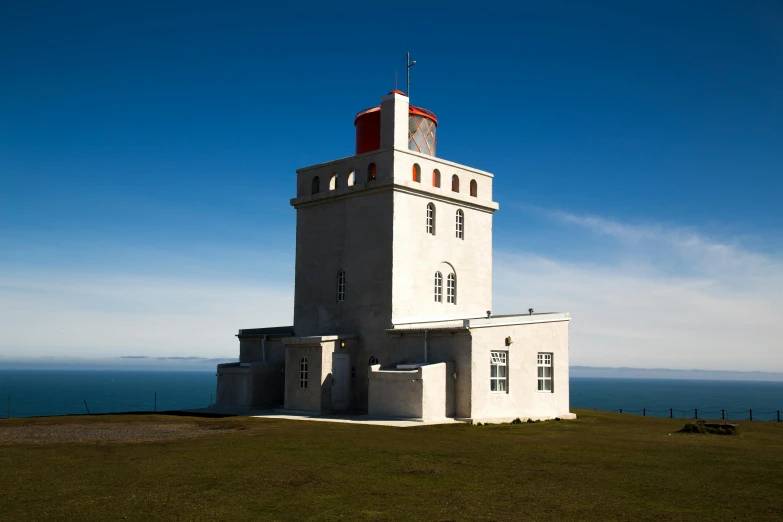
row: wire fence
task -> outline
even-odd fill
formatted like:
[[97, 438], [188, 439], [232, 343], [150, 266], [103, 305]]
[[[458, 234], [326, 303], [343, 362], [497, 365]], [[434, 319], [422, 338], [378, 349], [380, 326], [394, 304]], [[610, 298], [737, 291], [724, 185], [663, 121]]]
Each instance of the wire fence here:
[[643, 416], [666, 417], [670, 418], [720, 420], [764, 421], [781, 422], [780, 410], [769, 411], [767, 412], [750, 409], [738, 411], [730, 411], [725, 409], [715, 410], [702, 410], [698, 409], [686, 410], [682, 410], [671, 408], [664, 410], [652, 410], [643, 408], [639, 410], [631, 410], [620, 408], [611, 411], [627, 414], [633, 414]]
[[104, 399], [96, 400], [54, 397], [45, 401], [15, 398], [9, 395], [6, 399], [5, 409], [0, 406], [0, 418], [47, 416], [78, 414], [139, 413], [150, 413], [198, 409], [213, 406], [213, 395], [209, 395], [209, 402], [205, 397], [202, 402], [191, 395], [178, 395], [159, 397], [156, 391], [148, 400], [136, 398], [132, 399]]

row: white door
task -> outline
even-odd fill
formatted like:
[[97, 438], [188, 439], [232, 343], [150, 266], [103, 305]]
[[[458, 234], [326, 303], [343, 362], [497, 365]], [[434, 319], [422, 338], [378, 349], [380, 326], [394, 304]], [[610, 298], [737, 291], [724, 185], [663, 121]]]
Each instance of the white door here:
[[350, 405], [350, 355], [347, 353], [333, 353], [332, 360], [332, 409], [337, 410], [347, 410]]

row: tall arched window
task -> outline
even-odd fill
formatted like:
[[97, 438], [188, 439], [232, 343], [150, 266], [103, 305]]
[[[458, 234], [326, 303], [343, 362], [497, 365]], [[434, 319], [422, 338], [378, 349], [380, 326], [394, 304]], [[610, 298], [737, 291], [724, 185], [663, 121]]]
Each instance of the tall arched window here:
[[470, 196], [475, 197], [477, 197], [477, 183], [475, 180], [471, 180], [470, 185]]
[[464, 239], [464, 214], [461, 209], [456, 211], [456, 238], [460, 239]]
[[316, 176], [312, 179], [311, 194], [316, 194], [320, 192], [320, 180], [318, 176]]
[[369, 360], [369, 365], [371, 366], [380, 364], [379, 363], [379, 361], [377, 357], [375, 356], [371, 356]]
[[338, 273], [337, 282], [337, 301], [341, 302], [345, 301], [346, 293], [346, 276], [344, 270], [340, 270]]
[[419, 165], [418, 164], [414, 164], [412, 168], [412, 178], [414, 182], [421, 182], [421, 169]]
[[375, 163], [370, 163], [367, 170], [367, 181], [372, 181], [376, 180], [376, 167]]
[[307, 357], [301, 357], [299, 361], [300, 367], [299, 389], [308, 389], [308, 362]]
[[330, 191], [335, 190], [339, 188], [339, 176], [337, 173], [333, 173], [330, 179], [329, 188]]
[[432, 179], [432, 186], [438, 188], [440, 188], [441, 184], [441, 177], [440, 173], [438, 169], [434, 169], [436, 170], [433, 170]]
[[426, 222], [426, 231], [428, 234], [435, 235], [435, 208], [434, 204], [430, 203], [427, 205]]
[[457, 175], [453, 175], [452, 178], [452, 191], [455, 192], [459, 192], [459, 179]]
[[438, 303], [442, 303], [442, 287], [443, 281], [442, 274], [436, 271], [434, 281], [434, 301]]
[[452, 273], [447, 276], [447, 303], [452, 304], [456, 304], [456, 275]]
[[353, 186], [355, 183], [355, 170], [351, 170], [348, 175], [347, 180], [347, 186]]

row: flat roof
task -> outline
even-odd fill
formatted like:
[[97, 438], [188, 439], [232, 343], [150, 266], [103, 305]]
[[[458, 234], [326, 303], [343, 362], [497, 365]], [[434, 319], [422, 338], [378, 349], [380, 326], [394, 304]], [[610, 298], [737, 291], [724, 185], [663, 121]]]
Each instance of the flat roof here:
[[263, 328], [241, 329], [238, 332], [238, 336], [250, 336], [273, 335], [292, 336], [294, 332], [293, 326], [283, 326], [281, 327], [269, 327]]

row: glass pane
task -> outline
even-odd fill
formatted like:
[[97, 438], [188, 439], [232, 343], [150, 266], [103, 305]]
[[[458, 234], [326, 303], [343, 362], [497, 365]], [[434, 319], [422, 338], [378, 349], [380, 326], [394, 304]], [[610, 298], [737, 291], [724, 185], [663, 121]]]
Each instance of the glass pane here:
[[491, 380], [491, 391], [497, 391], [497, 381], [495, 380]]
[[505, 380], [502, 380], [498, 381], [498, 391], [506, 391], [506, 382]]
[[498, 366], [494, 365], [492, 365], [491, 368], [491, 377], [497, 377], [498, 375]]
[[544, 371], [543, 373], [544, 368], [542, 367], [538, 367], [538, 377], [540, 378], [544, 377]]
[[409, 142], [409, 150], [417, 151], [418, 149], [418, 148], [415, 142], [411, 139]]
[[409, 116], [409, 132], [412, 133], [416, 132], [416, 131], [418, 127], [418, 118], [414, 116]]
[[551, 367], [545, 367], [543, 368], [544, 372], [544, 377], [549, 378], [551, 378], [552, 374], [551, 369], [552, 371]]
[[544, 387], [543, 381], [544, 380], [540, 379], [538, 381], [538, 389], [539, 391], [543, 391], [544, 390], [543, 385]]
[[505, 366], [498, 366], [498, 376], [504, 378], [506, 377], [506, 373], [507, 367]]

